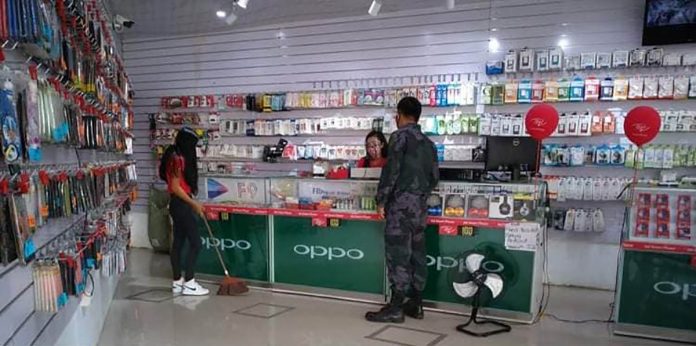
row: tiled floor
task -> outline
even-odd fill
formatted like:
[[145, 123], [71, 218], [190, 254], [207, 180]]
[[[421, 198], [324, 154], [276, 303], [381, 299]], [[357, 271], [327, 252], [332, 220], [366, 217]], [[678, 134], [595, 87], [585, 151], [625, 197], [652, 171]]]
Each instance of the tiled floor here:
[[[379, 346], [402, 345], [407, 346], [514, 345], [585, 346], [622, 345], [641, 346], [668, 344], [659, 342], [613, 336], [608, 325], [603, 323], [572, 324], [560, 322], [547, 318], [534, 325], [514, 325], [511, 333], [494, 336], [484, 339], [473, 338], [455, 331], [454, 327], [463, 321], [461, 317], [426, 312], [426, 319], [421, 321], [409, 320], [403, 325], [383, 325], [366, 322], [362, 317], [365, 311], [375, 308], [370, 305], [264, 292], [255, 290], [243, 297], [173, 297], [167, 290], [170, 284], [168, 277], [168, 258], [145, 250], [132, 250], [129, 271], [121, 282], [107, 318], [99, 345], [104, 346], [164, 345], [181, 346], [231, 345], [328, 346]], [[561, 288], [553, 288], [549, 312], [567, 319], [607, 319], [612, 295], [607, 292]]]

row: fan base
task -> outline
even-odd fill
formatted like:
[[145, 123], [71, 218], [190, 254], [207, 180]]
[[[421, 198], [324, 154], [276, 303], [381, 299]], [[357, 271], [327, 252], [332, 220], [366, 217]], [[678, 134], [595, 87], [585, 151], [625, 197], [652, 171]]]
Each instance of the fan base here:
[[481, 332], [481, 333], [468, 330], [465, 328], [471, 324], [470, 322], [465, 324], [459, 325], [456, 328], [457, 331], [473, 336], [478, 337], [487, 337], [493, 335], [509, 332], [511, 331], [511, 327], [508, 325], [500, 322], [488, 320], [484, 320], [480, 321], [475, 321], [475, 324], [479, 325], [488, 324], [499, 326], [500, 328], [485, 332]]
[[[464, 324], [458, 325], [456, 328], [457, 331], [473, 336], [478, 337], [487, 337], [493, 335], [509, 332], [511, 331], [511, 326], [507, 324], [501, 322], [485, 319], [481, 320], [477, 320], [478, 308], [474, 308], [470, 317], [468, 321]], [[467, 329], [472, 323], [478, 325], [493, 325], [499, 327], [499, 328], [484, 332], [476, 332], [472, 330]]]

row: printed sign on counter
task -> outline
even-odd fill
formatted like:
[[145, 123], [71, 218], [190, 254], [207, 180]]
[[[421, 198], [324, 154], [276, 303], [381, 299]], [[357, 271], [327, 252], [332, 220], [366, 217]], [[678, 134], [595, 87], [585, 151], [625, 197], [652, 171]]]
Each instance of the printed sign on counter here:
[[314, 203], [320, 201], [324, 198], [347, 199], [357, 196], [376, 196], [377, 182], [368, 183], [360, 182], [354, 182], [343, 180], [338, 180], [332, 181], [328, 180], [301, 180], [299, 183], [299, 197], [311, 199]]
[[266, 200], [265, 179], [215, 178], [206, 178], [206, 183], [207, 199], [214, 203], [235, 202], [245, 204], [265, 204]]
[[535, 223], [510, 223], [505, 226], [505, 247], [507, 250], [536, 251], [538, 248], [540, 241], [539, 237], [541, 228], [539, 224]]

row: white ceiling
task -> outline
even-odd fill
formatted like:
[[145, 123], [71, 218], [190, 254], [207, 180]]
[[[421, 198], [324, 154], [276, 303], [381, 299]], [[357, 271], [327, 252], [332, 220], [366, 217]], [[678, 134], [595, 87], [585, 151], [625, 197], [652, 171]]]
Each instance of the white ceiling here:
[[[180, 35], [225, 31], [241, 28], [311, 20], [328, 19], [342, 17], [366, 15], [372, 0], [250, 0], [247, 10], [237, 8], [238, 20], [233, 26], [229, 26], [215, 16], [215, 12], [223, 6], [229, 4], [232, 0], [109, 0], [112, 14], [120, 14], [136, 22], [135, 26], [123, 33], [128, 38], [135, 38]], [[445, 6], [445, 0], [384, 0], [381, 13]]]

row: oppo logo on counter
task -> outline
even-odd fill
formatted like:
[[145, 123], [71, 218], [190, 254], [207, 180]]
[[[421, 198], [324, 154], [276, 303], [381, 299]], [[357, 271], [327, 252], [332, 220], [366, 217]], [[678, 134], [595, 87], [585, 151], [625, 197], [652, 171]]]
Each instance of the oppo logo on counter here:
[[681, 299], [685, 301], [691, 298], [696, 298], [696, 284], [690, 284], [686, 283], [682, 284], [675, 283], [673, 282], [663, 281], [661, 282], [657, 282], [653, 287], [655, 291], [661, 294], [668, 295], [681, 295]]
[[[435, 257], [428, 255], [427, 258], [427, 265], [430, 267], [434, 266], [438, 272], [444, 269], [448, 269], [458, 267], [459, 272], [466, 272], [466, 264], [464, 258], [458, 260], [452, 257], [445, 256], [441, 256]], [[483, 269], [490, 273], [498, 273], [502, 272], [505, 268], [501, 262], [492, 260], [489, 260], [482, 263], [481, 265]]]
[[251, 242], [244, 240], [235, 240], [227, 238], [219, 238], [201, 237], [203, 245], [208, 251], [212, 248], [217, 247], [222, 251], [233, 249], [245, 250], [249, 250], [251, 247]]
[[358, 249], [346, 249], [338, 247], [327, 247], [315, 245], [309, 245], [299, 244], [293, 247], [293, 251], [297, 254], [303, 256], [308, 256], [312, 259], [319, 258], [325, 258], [330, 261], [334, 259], [347, 258], [353, 260], [359, 260], [364, 258], [364, 252]]

